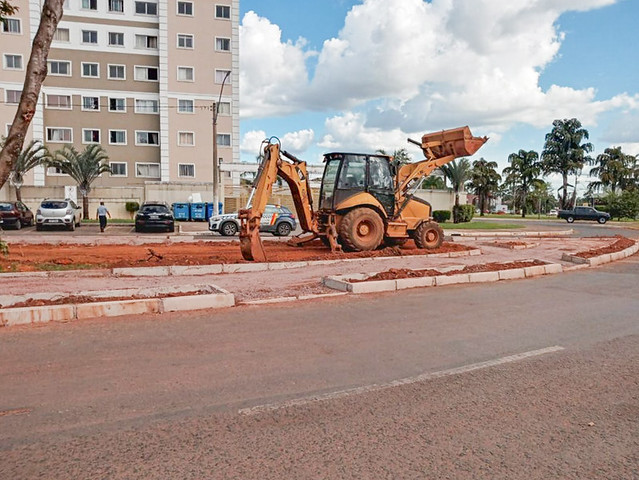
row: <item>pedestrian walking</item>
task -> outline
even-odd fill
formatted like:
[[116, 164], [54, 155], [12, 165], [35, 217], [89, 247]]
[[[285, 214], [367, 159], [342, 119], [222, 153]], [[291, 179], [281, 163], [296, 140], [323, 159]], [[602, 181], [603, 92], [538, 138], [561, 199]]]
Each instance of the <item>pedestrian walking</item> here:
[[99, 221], [100, 227], [100, 231], [104, 233], [107, 223], [107, 216], [111, 219], [111, 215], [106, 206], [105, 206], [103, 201], [101, 201], [97, 209], [96, 217]]

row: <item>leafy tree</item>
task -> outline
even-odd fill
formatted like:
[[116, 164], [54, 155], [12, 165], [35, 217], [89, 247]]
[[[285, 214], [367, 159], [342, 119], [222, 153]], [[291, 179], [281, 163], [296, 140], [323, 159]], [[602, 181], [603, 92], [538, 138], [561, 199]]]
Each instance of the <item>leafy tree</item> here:
[[611, 192], [606, 196], [604, 200], [607, 206], [607, 209], [612, 218], [616, 218], [620, 220], [623, 218], [635, 219], [639, 213], [639, 191], [634, 189], [632, 190], [625, 190], [619, 195]]
[[562, 182], [560, 204], [560, 208], [564, 209], [572, 206], [576, 195], [576, 186], [574, 189], [572, 199], [568, 200], [568, 177], [573, 174], [577, 178], [585, 163], [592, 160], [586, 154], [592, 151], [593, 147], [591, 143], [582, 141], [589, 139], [589, 133], [575, 117], [571, 119], [555, 120], [551, 132], [546, 135], [544, 149], [541, 156], [542, 162], [542, 169], [544, 174], [557, 173], [562, 176]]
[[443, 190], [447, 188], [444, 180], [442, 177], [435, 175], [430, 175], [424, 179], [422, 183], [422, 188], [427, 189]]
[[83, 213], [84, 219], [89, 219], [88, 205], [89, 203], [88, 196], [91, 190], [92, 183], [103, 173], [110, 172], [110, 166], [104, 162], [109, 158], [100, 144], [89, 144], [82, 152], [78, 152], [72, 145], [66, 145], [60, 150], [56, 151], [53, 157], [48, 163], [49, 166], [57, 168], [64, 173], [67, 174], [78, 183], [79, 191], [83, 198]]
[[[401, 148], [394, 151], [392, 155], [394, 159], [399, 165], [403, 165], [411, 162], [412, 158], [411, 157], [405, 148]], [[383, 155], [390, 155], [383, 149], [376, 149], [376, 153]]]
[[474, 193], [478, 196], [479, 200], [480, 215], [483, 216], [488, 200], [499, 187], [499, 183], [501, 180], [501, 175], [495, 170], [498, 166], [497, 162], [485, 160], [483, 157], [473, 163], [471, 174], [471, 181], [469, 186]]
[[557, 199], [555, 198], [553, 188], [551, 184], [542, 180], [538, 180], [533, 183], [532, 189], [528, 197], [530, 202], [529, 204], [532, 208], [533, 211], [539, 214], [546, 213], [551, 209], [556, 207], [557, 203]]
[[43, 144], [33, 139], [26, 148], [22, 150], [13, 164], [10, 174], [9, 180], [16, 190], [16, 199], [22, 202], [21, 192], [21, 188], [24, 182], [24, 175], [36, 166], [43, 164], [50, 160], [51, 156], [48, 150]]
[[597, 156], [595, 161], [591, 163], [596, 166], [590, 170], [590, 176], [600, 178], [596, 181], [590, 182], [588, 188], [589, 192], [598, 191], [602, 188], [608, 187], [614, 195], [618, 189], [623, 190], [630, 188], [636, 187], [639, 179], [639, 165], [637, 165], [637, 158], [623, 153], [621, 147], [616, 147], [612, 148], [606, 148], [603, 153]]
[[508, 160], [511, 166], [506, 168], [502, 171], [506, 178], [505, 182], [513, 187], [514, 198], [519, 201], [521, 206], [522, 218], [525, 218], [528, 193], [535, 183], [541, 181], [538, 177], [541, 172], [541, 167], [537, 151], [526, 151], [522, 149], [517, 153], [513, 153], [509, 155]]
[[0, 3], [0, 21], [3, 21], [6, 17], [14, 15], [19, 9], [19, 8], [13, 5], [7, 0], [1, 0]]
[[453, 223], [460, 223], [460, 220], [456, 214], [459, 210], [459, 193], [463, 190], [465, 183], [469, 181], [471, 177], [471, 165], [467, 158], [460, 158], [438, 168], [443, 174], [445, 179], [449, 181], [455, 195], [455, 205], [453, 210], [454, 214], [453, 219]]
[[[6, 183], [12, 170], [13, 165], [22, 150], [28, 129], [36, 109], [41, 86], [47, 74], [47, 59], [52, 39], [63, 12], [63, 6], [64, 0], [44, 0], [39, 26], [33, 41], [30, 58], [26, 68], [25, 77], [21, 98], [5, 144], [0, 153], [0, 189]], [[0, 17], [13, 14], [16, 10], [10, 2], [3, 0], [0, 3]]]

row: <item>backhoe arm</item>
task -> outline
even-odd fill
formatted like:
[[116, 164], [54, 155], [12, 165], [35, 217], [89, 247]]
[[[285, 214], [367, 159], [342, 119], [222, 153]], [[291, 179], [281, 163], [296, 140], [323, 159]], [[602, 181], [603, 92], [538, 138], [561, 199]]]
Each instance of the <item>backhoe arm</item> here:
[[[297, 215], [302, 229], [307, 232], [317, 233], [318, 229], [317, 222], [313, 212], [312, 195], [309, 184], [306, 163], [298, 159], [294, 156], [280, 149], [280, 144], [268, 141], [264, 149], [264, 157], [258, 171], [250, 201], [246, 209], [240, 210], [238, 216], [241, 222], [240, 235], [240, 241], [241, 251], [244, 259], [252, 261], [266, 261], [266, 255], [259, 234], [261, 218], [272, 192], [273, 185], [279, 175], [287, 183], [291, 191]], [[282, 159], [283, 155], [287, 160]]]

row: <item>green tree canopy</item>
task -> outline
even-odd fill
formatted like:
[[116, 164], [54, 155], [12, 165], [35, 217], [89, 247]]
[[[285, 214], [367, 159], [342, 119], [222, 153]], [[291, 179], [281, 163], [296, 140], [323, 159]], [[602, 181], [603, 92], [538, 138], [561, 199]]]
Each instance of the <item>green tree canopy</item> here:
[[541, 181], [538, 177], [541, 172], [541, 166], [538, 153], [532, 150], [528, 151], [521, 149], [519, 152], [510, 154], [508, 158], [510, 165], [503, 170], [505, 178], [505, 183], [512, 187], [513, 197], [516, 203], [518, 202], [521, 207], [522, 217], [525, 218], [527, 202], [527, 196], [535, 183]]
[[603, 188], [609, 188], [613, 194], [618, 190], [624, 190], [636, 187], [639, 179], [639, 167], [637, 163], [637, 158], [631, 155], [624, 154], [621, 147], [614, 147], [612, 148], [606, 148], [602, 154], [598, 155], [592, 163], [594, 166], [590, 171], [590, 177], [598, 177], [598, 180], [590, 182], [588, 188], [590, 192], [597, 191]]
[[469, 186], [474, 193], [478, 196], [479, 200], [480, 215], [483, 216], [488, 200], [499, 187], [501, 176], [496, 170], [498, 166], [497, 162], [485, 160], [483, 157], [473, 163], [471, 174], [471, 180]]
[[33, 168], [39, 165], [44, 164], [51, 160], [51, 156], [48, 150], [43, 144], [33, 139], [26, 148], [21, 151], [12, 166], [9, 178], [11, 184], [16, 190], [16, 199], [22, 202], [21, 193], [21, 188], [24, 183], [24, 175]]

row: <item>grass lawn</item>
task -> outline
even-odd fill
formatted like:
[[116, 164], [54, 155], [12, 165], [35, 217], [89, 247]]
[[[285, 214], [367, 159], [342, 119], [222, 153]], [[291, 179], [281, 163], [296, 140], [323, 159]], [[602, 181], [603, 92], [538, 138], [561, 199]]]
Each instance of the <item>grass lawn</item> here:
[[454, 224], [455, 223], [445, 223], [439, 225], [445, 230], [500, 230], [521, 229], [526, 226], [522, 224], [515, 224], [500, 222], [480, 221], [475, 222], [470, 222]]

